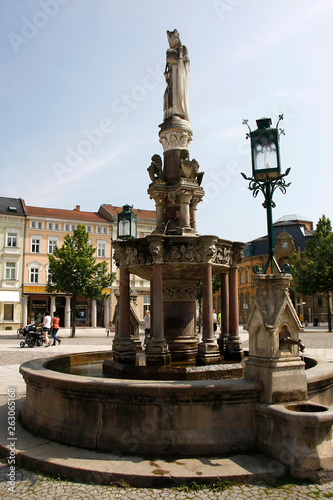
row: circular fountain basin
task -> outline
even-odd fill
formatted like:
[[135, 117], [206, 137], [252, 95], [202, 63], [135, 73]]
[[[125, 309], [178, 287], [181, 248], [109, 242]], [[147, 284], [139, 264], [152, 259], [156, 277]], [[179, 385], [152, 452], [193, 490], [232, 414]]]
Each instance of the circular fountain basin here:
[[[26, 381], [27, 389], [26, 398], [22, 411], [22, 420], [30, 428], [50, 438], [67, 444], [109, 452], [161, 456], [197, 456], [246, 451], [253, 448], [255, 443], [255, 433], [253, 428], [252, 405], [259, 400], [261, 382], [241, 379], [195, 380], [154, 380], [122, 379], [63, 373], [70, 367], [80, 368], [82, 364], [93, 364], [112, 358], [112, 352], [108, 351], [60, 356], [50, 360], [40, 359], [21, 364], [20, 371]], [[199, 371], [203, 374], [204, 370], [201, 366]], [[212, 371], [210, 365], [206, 371]]]
[[[268, 434], [272, 418], [283, 434], [285, 428], [293, 428], [292, 433], [300, 432], [300, 428], [327, 429], [333, 422], [332, 394], [333, 390], [333, 366], [329, 363], [320, 361], [307, 370], [309, 401], [284, 403], [277, 405], [259, 405], [262, 385], [259, 381], [237, 378], [217, 378], [212, 366], [202, 367], [181, 367], [178, 381], [174, 371], [167, 380], [157, 379], [159, 368], [153, 373], [154, 367], [149, 367], [150, 375], [145, 379], [145, 373], [137, 369], [136, 377], [130, 378], [132, 368], [128, 368], [126, 379], [119, 370], [117, 376], [107, 377], [101, 372], [102, 364], [109, 365], [112, 359], [112, 351], [62, 355], [51, 359], [38, 359], [21, 364], [20, 371], [26, 382], [26, 399], [22, 409], [22, 419], [26, 426], [49, 438], [69, 445], [116, 453], [174, 457], [181, 456], [208, 456], [235, 453], [256, 449], [258, 445], [258, 431], [268, 421]], [[201, 379], [186, 379], [192, 368], [196, 378], [200, 374]]]

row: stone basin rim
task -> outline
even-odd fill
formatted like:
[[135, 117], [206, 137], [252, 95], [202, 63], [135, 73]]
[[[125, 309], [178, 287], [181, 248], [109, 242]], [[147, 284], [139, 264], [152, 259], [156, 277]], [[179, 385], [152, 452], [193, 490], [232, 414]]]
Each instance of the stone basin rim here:
[[164, 389], [169, 390], [173, 387], [178, 389], [191, 387], [199, 391], [204, 390], [209, 392], [230, 390], [235, 393], [241, 384], [242, 390], [258, 392], [262, 386], [261, 381], [241, 379], [193, 380], [159, 380], [117, 379], [118, 378], [101, 377], [95, 378], [88, 375], [76, 375], [50, 369], [47, 365], [62, 359], [80, 359], [85, 360], [92, 354], [94, 358], [101, 357], [106, 353], [110, 355], [112, 351], [91, 351], [93, 352], [78, 353], [66, 355], [59, 355], [51, 358], [39, 358], [25, 362], [20, 366], [19, 370], [27, 382], [35, 382], [38, 386], [38, 380], [44, 384], [48, 379], [51, 384], [66, 387], [67, 384], [75, 385], [76, 389], [84, 391], [88, 384], [94, 386], [95, 390], [100, 390], [105, 391], [109, 388], [121, 387], [123, 391], [137, 390], [139, 388], [156, 390], [158, 385], [160, 391]]

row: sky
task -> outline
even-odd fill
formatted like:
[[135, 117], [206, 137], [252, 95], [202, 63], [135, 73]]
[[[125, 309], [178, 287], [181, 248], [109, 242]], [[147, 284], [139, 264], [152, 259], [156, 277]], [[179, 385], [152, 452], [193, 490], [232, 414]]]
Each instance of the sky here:
[[332, 192], [333, 30], [333, 0], [116, 0], [0, 0], [0, 30], [2, 54], [0, 69], [1, 130], [0, 139], [1, 196], [22, 197], [28, 205], [68, 209], [80, 205], [82, 211], [96, 211], [103, 202], [118, 206], [129, 204], [138, 209], [156, 210], [146, 191], [150, 182], [147, 169], [154, 154], [164, 155], [158, 134], [163, 118], [163, 105], [165, 56], [168, 45], [166, 31], [177, 29], [190, 57], [189, 109], [193, 140], [190, 146], [190, 157], [196, 159], [205, 173], [202, 185], [206, 194], [198, 209], [198, 230], [200, 234], [213, 234], [226, 239], [245, 242], [266, 234], [266, 216], [261, 193], [254, 199], [241, 173], [251, 176], [251, 154], [243, 119], [248, 119], [252, 130], [256, 129], [256, 119], [269, 116], [275, 126], [281, 113], [285, 118], [280, 124], [285, 132], [280, 141], [282, 170], [292, 167], [286, 180], [291, 183], [285, 195], [276, 190], [274, 197], [273, 221], [287, 214], [297, 214], [316, 223], [323, 214], [332, 219]]

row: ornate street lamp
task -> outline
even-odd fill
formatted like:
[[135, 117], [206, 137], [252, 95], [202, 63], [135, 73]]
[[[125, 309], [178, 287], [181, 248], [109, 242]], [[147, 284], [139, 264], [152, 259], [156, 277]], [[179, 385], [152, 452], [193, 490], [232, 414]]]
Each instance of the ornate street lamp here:
[[117, 235], [118, 239], [132, 239], [137, 237], [137, 217], [132, 210], [133, 206], [127, 205], [123, 205], [123, 211], [118, 214]]
[[265, 200], [262, 207], [266, 208], [267, 218], [268, 244], [268, 259], [262, 271], [257, 265], [252, 268], [255, 274], [265, 274], [270, 263], [271, 265], [271, 272], [273, 275], [274, 263], [279, 273], [290, 272], [290, 266], [286, 263], [281, 271], [274, 255], [274, 245], [273, 230], [272, 209], [276, 206], [273, 200], [273, 194], [277, 187], [285, 194], [287, 188], [291, 183], [286, 184], [284, 177], [290, 173], [289, 167], [284, 174], [281, 174], [279, 143], [279, 136], [285, 132], [281, 129], [278, 129], [279, 122], [283, 119], [283, 115], [279, 115], [279, 119], [275, 128], [271, 127], [272, 122], [270, 118], [263, 118], [256, 121], [258, 129], [252, 132], [246, 119], [242, 122], [248, 127], [249, 131], [246, 135], [246, 139], [250, 138], [251, 143], [252, 173], [253, 177], [248, 177], [243, 173], [241, 174], [245, 179], [250, 181], [249, 188], [253, 193], [254, 198], [258, 195], [259, 191], [263, 193]]

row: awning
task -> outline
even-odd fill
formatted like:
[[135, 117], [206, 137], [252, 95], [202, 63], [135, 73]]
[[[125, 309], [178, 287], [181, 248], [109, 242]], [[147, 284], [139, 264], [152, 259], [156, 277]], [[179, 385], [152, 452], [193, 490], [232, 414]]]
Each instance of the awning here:
[[19, 293], [18, 291], [0, 291], [0, 302], [20, 302]]

